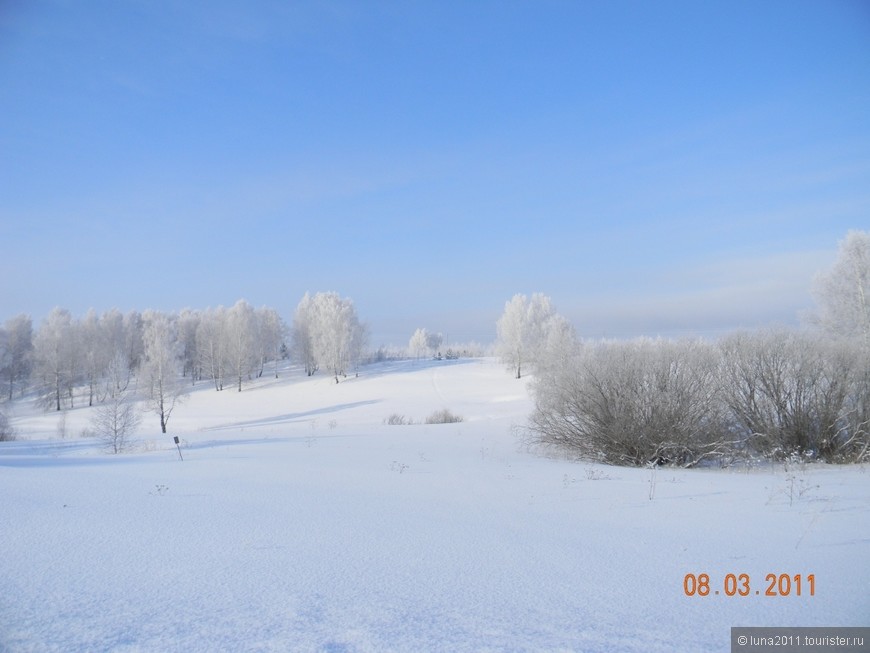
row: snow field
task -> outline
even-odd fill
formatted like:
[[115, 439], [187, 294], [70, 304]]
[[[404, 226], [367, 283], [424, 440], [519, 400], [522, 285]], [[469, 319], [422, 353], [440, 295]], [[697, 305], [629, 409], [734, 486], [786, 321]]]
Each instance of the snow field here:
[[[155, 432], [156, 417], [145, 415], [137, 453], [110, 455], [89, 439], [53, 440], [57, 418], [17, 405], [14, 425], [27, 439], [0, 445], [0, 651], [595, 651], [729, 651], [730, 626], [867, 625], [870, 612], [870, 475], [860, 467], [761, 468], [752, 470], [636, 470], [564, 461], [535, 455], [522, 448], [511, 427], [523, 422], [531, 407], [524, 385], [492, 360], [394, 362], [365, 368], [336, 386], [330, 377], [267, 379], [241, 393], [199, 386], [171, 418], [170, 431], [185, 443], [182, 464], [169, 437]], [[719, 589], [726, 573], [751, 575], [753, 593], [746, 597], [686, 597], [682, 582], [687, 573], [711, 575], [711, 589]], [[767, 573], [816, 574], [815, 596], [763, 597]], [[426, 425], [419, 422], [441, 407], [465, 417], [460, 424]], [[87, 423], [88, 409], [76, 409], [66, 419], [72, 432]], [[382, 422], [393, 412], [414, 419], [414, 426], [389, 426]]]

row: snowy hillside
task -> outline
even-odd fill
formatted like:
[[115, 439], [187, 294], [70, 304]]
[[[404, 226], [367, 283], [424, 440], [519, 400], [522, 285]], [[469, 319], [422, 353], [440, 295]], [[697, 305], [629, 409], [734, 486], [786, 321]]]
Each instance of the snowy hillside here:
[[[729, 651], [730, 626], [867, 626], [870, 609], [870, 473], [862, 467], [809, 466], [722, 470], [625, 469], [552, 459], [526, 451], [514, 432], [532, 408], [524, 385], [493, 360], [391, 362], [367, 367], [338, 385], [326, 374], [309, 378], [297, 373], [218, 393], [202, 382], [172, 416], [169, 436], [160, 435], [155, 415], [145, 414], [133, 453], [108, 455], [97, 441], [78, 437], [92, 415], [86, 407], [66, 412], [65, 421], [22, 402], [8, 407], [19, 440], [0, 445], [0, 652], [154, 651], [379, 651], [571, 651], [614, 652]], [[709, 574], [710, 595], [688, 597], [683, 586], [687, 574]], [[790, 596], [766, 596], [768, 574], [789, 575]], [[443, 407], [464, 418], [459, 424], [422, 424], [426, 416]], [[728, 574], [749, 576], [749, 594], [726, 596]], [[394, 413], [414, 421], [410, 426], [384, 424]], [[181, 463], [170, 436], [182, 439]]]

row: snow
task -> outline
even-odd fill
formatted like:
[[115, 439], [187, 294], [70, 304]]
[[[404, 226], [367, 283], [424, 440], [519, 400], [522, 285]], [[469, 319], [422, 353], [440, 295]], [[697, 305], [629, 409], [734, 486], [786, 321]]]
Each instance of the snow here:
[[[864, 467], [805, 466], [691, 470], [615, 468], [547, 457], [526, 449], [516, 431], [532, 408], [525, 386], [494, 360], [404, 361], [369, 366], [337, 385], [327, 374], [308, 378], [298, 372], [219, 393], [201, 382], [172, 416], [169, 436], [159, 435], [155, 415], [146, 414], [133, 453], [108, 455], [96, 441], [77, 437], [91, 416], [88, 407], [68, 412], [65, 440], [56, 438], [58, 418], [18, 402], [11, 411], [20, 439], [0, 446], [0, 651], [161, 651], [587, 651], [600, 652], [729, 651], [731, 626], [867, 626], [870, 620], [870, 476]], [[803, 575], [803, 595], [765, 597], [768, 574]], [[687, 573], [711, 576], [711, 595], [686, 597], [682, 582]], [[723, 595], [724, 576], [749, 573], [752, 591], [745, 597]], [[465, 418], [462, 423], [424, 425], [425, 417], [443, 407]], [[414, 425], [385, 425], [392, 412], [414, 420]], [[179, 460], [171, 435], [181, 438], [184, 461]], [[815, 596], [809, 596], [806, 576], [815, 575]]]

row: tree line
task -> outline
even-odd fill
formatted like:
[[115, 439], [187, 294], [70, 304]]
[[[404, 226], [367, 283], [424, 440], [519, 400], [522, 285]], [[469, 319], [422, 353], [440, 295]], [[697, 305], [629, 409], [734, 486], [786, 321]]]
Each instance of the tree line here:
[[505, 363], [519, 379], [525, 369], [535, 371], [531, 386], [535, 405], [527, 428], [533, 443], [556, 447], [574, 456], [619, 465], [669, 464], [690, 467], [711, 460], [726, 462], [742, 457], [762, 456], [778, 459], [796, 457], [834, 462], [870, 460], [870, 232], [851, 231], [842, 242], [835, 266], [819, 276], [813, 290], [818, 308], [803, 329], [774, 328], [730, 334], [716, 341], [641, 338], [631, 341], [582, 341], [544, 295], [518, 295], [508, 302], [498, 324], [498, 348]]
[[352, 301], [333, 292], [307, 293], [299, 303], [290, 329], [273, 307], [255, 308], [243, 299], [231, 306], [167, 313], [151, 310], [122, 313], [116, 308], [99, 314], [92, 309], [77, 319], [65, 308], [54, 308], [35, 331], [30, 316], [18, 314], [0, 326], [0, 377], [4, 396], [10, 400], [32, 391], [46, 409], [58, 411], [81, 404], [91, 406], [137, 397], [146, 399], [158, 416], [164, 433], [173, 408], [188, 387], [207, 380], [219, 392], [230, 386], [240, 391], [246, 383], [267, 373], [278, 376], [280, 361], [292, 356], [312, 375], [322, 366], [337, 379], [356, 364], [366, 343], [366, 329], [358, 318]]

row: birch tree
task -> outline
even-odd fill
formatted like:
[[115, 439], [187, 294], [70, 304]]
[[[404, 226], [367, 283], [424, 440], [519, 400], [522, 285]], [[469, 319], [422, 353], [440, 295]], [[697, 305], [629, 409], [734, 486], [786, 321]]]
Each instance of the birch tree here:
[[179, 343], [181, 351], [182, 367], [182, 375], [190, 377], [190, 384], [194, 385], [200, 377], [201, 364], [198, 348], [197, 333], [201, 320], [201, 315], [199, 311], [184, 308], [179, 315], [177, 321]]
[[504, 363], [514, 370], [517, 379], [521, 379], [524, 365], [534, 363], [546, 341], [547, 323], [555, 313], [549, 297], [536, 292], [529, 300], [524, 294], [518, 294], [505, 304], [505, 311], [497, 323], [497, 347]]
[[281, 351], [286, 334], [286, 326], [276, 310], [267, 307], [263, 307], [255, 311], [258, 329], [257, 341], [260, 360], [260, 375], [262, 375], [266, 363], [270, 360], [274, 362], [274, 376], [278, 379], [278, 364], [281, 358]]
[[292, 325], [292, 354], [295, 362], [303, 366], [307, 376], [312, 376], [318, 368], [318, 362], [315, 354], [314, 333], [314, 307], [312, 298], [307, 291], [295, 309]]
[[241, 393], [243, 378], [251, 372], [256, 356], [256, 343], [255, 339], [256, 323], [254, 310], [249, 303], [242, 299], [227, 311], [226, 318], [226, 327], [224, 333], [226, 340], [225, 348], [230, 366], [237, 381], [238, 391]]
[[225, 346], [226, 340], [224, 333], [226, 328], [226, 309], [220, 305], [217, 309], [209, 309], [203, 312], [196, 332], [197, 348], [200, 363], [204, 372], [210, 376], [217, 391], [223, 390], [226, 362]]
[[100, 326], [103, 336], [106, 365], [104, 373], [105, 393], [109, 398], [113, 398], [119, 393], [126, 391], [130, 383], [132, 375], [130, 357], [128, 353], [129, 328], [130, 324], [117, 309], [111, 309], [103, 314], [100, 319]]
[[82, 361], [88, 388], [88, 405], [93, 406], [95, 399], [99, 401], [98, 391], [102, 385], [109, 359], [109, 344], [106, 339], [102, 324], [94, 309], [90, 309], [79, 323], [79, 329]]
[[115, 454], [123, 452], [128, 448], [129, 438], [141, 422], [141, 414], [138, 406], [127, 391], [120, 391], [109, 397], [95, 409], [91, 421], [91, 427], [98, 438]]
[[37, 373], [41, 381], [43, 402], [49, 407], [53, 406], [56, 411], [60, 411], [62, 407], [62, 397], [67, 389], [74, 382], [69, 377], [70, 371], [74, 366], [69, 362], [73, 355], [72, 348], [72, 317], [68, 310], [55, 307], [42, 323], [34, 341], [34, 351], [37, 367]]
[[429, 335], [427, 330], [423, 328], [416, 329], [409, 342], [409, 351], [415, 358], [419, 359], [422, 353], [426, 352], [428, 348], [428, 339]]
[[169, 420], [174, 409], [182, 398], [185, 386], [181, 383], [179, 371], [179, 361], [173, 323], [167, 315], [154, 311], [147, 311], [143, 314], [144, 328], [143, 336], [144, 348], [144, 359], [142, 375], [151, 409], [159, 418], [162, 433], [166, 433]]
[[143, 335], [144, 327], [142, 315], [137, 311], [131, 311], [124, 315], [124, 330], [126, 341], [125, 346], [129, 369], [134, 372], [139, 370], [144, 354], [144, 348]]
[[312, 327], [315, 358], [323, 363], [332, 373], [337, 384], [339, 375], [346, 376], [346, 371], [362, 349], [365, 332], [358, 319], [352, 300], [341, 298], [336, 292], [321, 292], [312, 297]]

